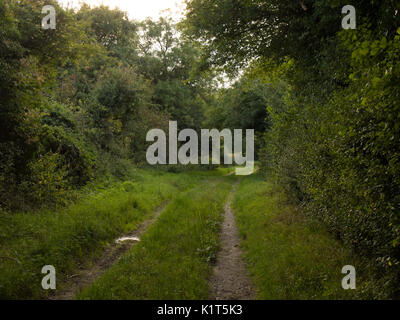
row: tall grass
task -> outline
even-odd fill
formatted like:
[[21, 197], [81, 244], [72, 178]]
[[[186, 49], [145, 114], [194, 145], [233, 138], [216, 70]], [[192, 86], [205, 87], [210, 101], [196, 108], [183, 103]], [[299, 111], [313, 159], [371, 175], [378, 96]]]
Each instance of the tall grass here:
[[[286, 197], [272, 185], [256, 176], [243, 178], [234, 197], [233, 206], [235, 213], [247, 264], [258, 290], [258, 299], [344, 299], [377, 298], [381, 297], [384, 290], [384, 284], [373, 278], [371, 269], [367, 263], [354, 255], [349, 249], [344, 248], [342, 244], [331, 236], [320, 223], [306, 219], [299, 209], [287, 202]], [[341, 285], [342, 278], [346, 276], [340, 272], [345, 265], [353, 265], [356, 269], [356, 290], [344, 290]], [[380, 282], [382, 286], [376, 284]]]
[[210, 273], [210, 263], [215, 260], [219, 242], [219, 232], [225, 202], [232, 184], [225, 182], [221, 182], [221, 178], [210, 178], [208, 181], [182, 194], [170, 203], [158, 220], [143, 237], [138, 245], [132, 248], [130, 252], [97, 281], [79, 295], [79, 299], [207, 299], [209, 296], [208, 277]]
[[196, 175], [164, 173], [153, 170], [135, 170], [134, 180], [123, 182], [114, 182], [103, 185], [97, 184], [93, 185], [86, 191], [86, 195], [80, 200], [66, 208], [55, 211], [44, 210], [37, 212], [15, 213], [8, 213], [0, 212], [0, 299], [42, 298], [48, 293], [40, 287], [42, 277], [41, 270], [44, 265], [52, 265], [56, 268], [57, 282], [57, 287], [61, 288], [66, 277], [70, 273], [80, 264], [87, 263], [97, 255], [101, 254], [107, 243], [122, 233], [135, 229], [144, 219], [149, 218], [157, 206], [175, 197], [180, 193], [197, 184], [200, 179]]

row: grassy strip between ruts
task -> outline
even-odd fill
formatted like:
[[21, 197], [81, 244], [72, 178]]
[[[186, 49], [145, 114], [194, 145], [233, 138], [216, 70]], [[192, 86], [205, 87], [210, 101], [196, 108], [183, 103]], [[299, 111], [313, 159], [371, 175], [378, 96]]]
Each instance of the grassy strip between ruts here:
[[170, 203], [159, 218], [142, 238], [138, 245], [134, 247], [115, 265], [111, 268], [91, 286], [78, 295], [78, 299], [207, 299], [209, 295], [208, 279], [211, 269], [211, 262], [215, 259], [219, 244], [219, 233], [225, 202], [233, 184], [226, 182], [232, 178], [211, 178], [197, 188], [192, 189], [181, 195]]
[[[278, 192], [276, 187], [255, 175], [242, 179], [233, 200], [233, 206], [239, 231], [242, 238], [242, 247], [247, 265], [257, 287], [259, 299], [347, 299], [376, 298], [376, 285], [373, 285], [373, 272], [366, 262], [357, 257], [329, 234], [319, 222], [307, 220], [295, 206], [289, 204], [282, 193]], [[356, 269], [356, 290], [343, 290], [341, 283], [344, 276], [341, 272], [344, 265], [353, 265]]]
[[43, 298], [48, 292], [42, 289], [41, 284], [42, 277], [41, 270], [44, 265], [52, 265], [56, 268], [57, 282], [57, 290], [61, 289], [66, 276], [75, 270], [79, 264], [90, 263], [91, 259], [102, 253], [105, 246], [108, 242], [123, 233], [135, 229], [141, 222], [150, 217], [158, 206], [190, 188], [196, 186], [203, 178], [193, 173], [185, 173], [177, 174], [161, 172], [154, 170], [136, 170], [134, 174], [134, 180], [117, 183], [102, 189], [95, 187], [95, 192], [66, 208], [54, 211], [46, 210], [28, 213], [0, 213], [0, 299]]

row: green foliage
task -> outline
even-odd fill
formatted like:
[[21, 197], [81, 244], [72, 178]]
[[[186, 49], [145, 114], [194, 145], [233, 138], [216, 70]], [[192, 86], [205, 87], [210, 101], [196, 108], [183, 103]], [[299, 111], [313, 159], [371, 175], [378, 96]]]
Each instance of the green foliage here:
[[140, 45], [140, 57], [138, 61], [140, 67], [139, 71], [143, 73], [145, 77], [150, 79], [154, 85], [154, 92], [152, 96], [152, 102], [156, 107], [169, 115], [171, 119], [177, 121], [180, 128], [188, 128], [199, 129], [204, 119], [203, 110], [206, 104], [207, 95], [213, 88], [212, 84], [206, 82], [203, 74], [199, 71], [201, 63], [200, 59], [201, 51], [199, 47], [196, 43], [189, 41], [184, 37], [179, 38], [176, 28], [172, 21], [161, 17], [159, 21], [145, 20], [141, 26], [143, 35]]
[[270, 127], [269, 115], [267, 109], [269, 102], [279, 96], [279, 92], [270, 84], [264, 82], [259, 79], [253, 77], [250, 72], [228, 88], [220, 89], [214, 100], [206, 108], [206, 120], [203, 125], [206, 127], [221, 129], [228, 128], [232, 130], [237, 129], [255, 129], [255, 148], [256, 158], [263, 143], [263, 133]]
[[[103, 6], [92, 8], [84, 4], [78, 11], [61, 8], [55, 0], [3, 0], [0, 7], [0, 208], [9, 211], [31, 211], [45, 206], [59, 209], [74, 192], [97, 177], [128, 177], [133, 165], [145, 165], [146, 133], [153, 128], [168, 129], [168, 120], [177, 120], [180, 128], [189, 127], [198, 130], [204, 125], [220, 128], [255, 128], [256, 144], [263, 174], [278, 181], [291, 200], [302, 204], [307, 215], [321, 219], [333, 234], [373, 262], [385, 283], [382, 297], [398, 297], [400, 273], [400, 171], [398, 138], [400, 134], [400, 28], [396, 0], [357, 0], [351, 4], [357, 8], [357, 30], [340, 30], [342, 0], [306, 0], [187, 0], [187, 18], [178, 25], [165, 18], [135, 22], [129, 20], [126, 13]], [[42, 216], [39, 211], [37, 219], [34, 215], [15, 214], [21, 229], [23, 219], [28, 221], [28, 235], [35, 239], [35, 250], [28, 249], [21, 254], [31, 267], [14, 289], [10, 282], [0, 289], [8, 297], [36, 295], [30, 287], [24, 287], [24, 281], [36, 281], [32, 271], [48, 248], [64, 264], [72, 254], [82, 253], [79, 240], [64, 251], [61, 240], [45, 242], [47, 247], [40, 246], [44, 233], [35, 231]], [[91, 215], [80, 210], [72, 222], [79, 232], [66, 231], [69, 221], [59, 222], [54, 214], [46, 213], [41, 230], [45, 230], [45, 224], [59, 226], [62, 234], [80, 239], [85, 232], [93, 236], [96, 243], [109, 239], [105, 234], [109, 231]], [[42, 7], [46, 4], [54, 5], [57, 12], [57, 30], [41, 30]], [[231, 79], [243, 71], [239, 80], [228, 89], [218, 89], [214, 77], [221, 68], [227, 70]], [[135, 183], [122, 186], [117, 195], [123, 198], [138, 190]], [[163, 170], [183, 173], [182, 167], [172, 166]], [[116, 201], [109, 210], [113, 212], [120, 210]], [[212, 255], [200, 248], [200, 253], [211, 259]], [[118, 222], [110, 227], [117, 229], [123, 225]], [[10, 270], [11, 280], [18, 274]], [[100, 210], [101, 218], [109, 214]], [[11, 213], [6, 219], [14, 221]], [[93, 239], [86, 239], [89, 247]]]
[[[145, 163], [146, 134], [151, 128], [167, 128], [169, 116], [179, 121], [180, 126], [198, 128], [203, 120], [204, 97], [210, 90], [210, 85], [205, 83], [195, 71], [200, 54], [198, 46], [180, 37], [172, 21], [162, 18], [158, 21], [133, 22], [128, 19], [126, 13], [103, 6], [92, 8], [85, 4], [77, 11], [62, 8], [54, 1], [22, 0], [17, 3], [7, 0], [0, 4], [1, 41], [0, 76], [1, 80], [0, 91], [2, 98], [0, 105], [0, 162], [0, 204], [9, 209], [26, 209], [63, 203], [68, 193], [54, 191], [80, 188], [93, 178], [110, 173], [122, 178], [128, 172], [132, 162], [141, 165]], [[57, 13], [57, 26], [55, 30], [43, 30], [40, 25], [42, 17], [41, 9], [46, 4], [54, 5]], [[45, 175], [50, 183], [38, 184]], [[57, 153], [57, 161], [49, 156]]]
[[65, 197], [65, 194], [68, 190], [68, 183], [67, 176], [68, 172], [62, 157], [59, 153], [55, 153], [49, 152], [50, 153], [40, 156], [36, 161], [29, 163], [30, 181], [25, 181], [19, 186], [24, 195], [23, 201], [34, 203], [39, 206], [43, 203], [56, 202]]
[[135, 33], [137, 28], [135, 23], [134, 23], [127, 18], [127, 13], [116, 9], [112, 10], [107, 7], [102, 5], [98, 7], [90, 8], [88, 4], [83, 4], [77, 14], [77, 20], [83, 22], [85, 26], [86, 32], [90, 37], [94, 37], [98, 43], [107, 48], [114, 55], [120, 58], [126, 58], [127, 53], [128, 54], [134, 53], [134, 48], [132, 45], [135, 41], [136, 34]]
[[253, 1], [220, 0], [216, 1], [190, 0], [188, 4], [188, 12], [184, 25], [188, 34], [203, 41], [209, 63], [225, 67], [249, 67], [253, 77], [270, 86], [273, 97], [267, 101], [271, 127], [265, 134], [265, 144], [260, 154], [263, 173], [269, 178], [276, 178], [291, 200], [302, 203], [307, 214], [322, 220], [332, 233], [361, 254], [374, 262], [379, 276], [388, 276], [385, 285], [386, 296], [398, 297], [398, 284], [400, 272], [400, 253], [399, 249], [400, 221], [399, 147], [398, 140], [400, 124], [399, 111], [399, 31], [398, 7], [395, 1], [356, 1], [351, 4], [357, 9], [357, 30], [341, 30], [341, 7], [346, 4], [339, 1], [275, 1], [271, 0]]
[[225, 182], [208, 180], [201, 183], [195, 188], [183, 193], [172, 201], [155, 223], [150, 228], [135, 247], [91, 286], [79, 294], [78, 299], [205, 299], [209, 298], [208, 279], [211, 270], [209, 262], [214, 259], [218, 248], [218, 235], [222, 218], [221, 213], [231, 185]]
[[[312, 66], [315, 62], [315, 57], [320, 54], [321, 45], [330, 41], [341, 29], [341, 9], [346, 3], [336, 0], [306, 0], [302, 1], [280, 0], [249, 0], [245, 1], [233, 0], [188, 0], [186, 19], [182, 24], [185, 31], [196, 40], [206, 44], [206, 51], [210, 64], [230, 67], [234, 70], [248, 65], [254, 58], [269, 57], [282, 61], [287, 56], [293, 57], [303, 65]], [[389, 31], [392, 35], [398, 20], [395, 13], [397, 8], [395, 0], [387, 0], [379, 2], [367, 0], [358, 0], [351, 3], [357, 10], [357, 15], [362, 22], [370, 18], [372, 23], [371, 27], [382, 32]]]
[[131, 192], [135, 190], [135, 184], [133, 182], [129, 181], [125, 181], [121, 186], [121, 190], [125, 191], [126, 192]]
[[[79, 265], [90, 263], [105, 248], [105, 244], [113, 240], [121, 234], [134, 230], [143, 221], [151, 216], [156, 208], [166, 201], [173, 199], [182, 192], [194, 186], [198, 179], [187, 175], [177, 175], [154, 171], [133, 170], [131, 166], [130, 180], [134, 179], [141, 183], [132, 190], [127, 190], [127, 186], [132, 184], [131, 181], [119, 181], [115, 179], [105, 180], [88, 185], [83, 191], [76, 202], [66, 207], [55, 210], [49, 210], [43, 209], [38, 212], [15, 213], [11, 214], [0, 211], [0, 298], [5, 299], [43, 298], [50, 293], [42, 290], [40, 283], [43, 275], [39, 272], [43, 266], [49, 264], [54, 265], [57, 271], [57, 290], [62, 290], [64, 282]], [[56, 181], [53, 175], [43, 174], [43, 165], [49, 165], [48, 171], [54, 166], [57, 159], [57, 154], [51, 154], [41, 160], [35, 167], [39, 170], [36, 178], [54, 188], [54, 192], [60, 192], [58, 183], [63, 179]], [[34, 193], [35, 197], [41, 191], [39, 183], [35, 188], [40, 188]], [[48, 192], [49, 188], [45, 188], [43, 192]]]
[[[400, 188], [398, 155], [399, 151], [395, 138], [399, 133], [398, 119], [399, 101], [398, 89], [399, 79], [399, 38], [395, 35], [390, 41], [379, 33], [370, 31], [371, 25], [366, 25], [353, 32], [341, 32], [341, 37], [338, 41], [340, 48], [349, 54], [345, 58], [349, 66], [349, 70], [338, 69], [336, 79], [341, 79], [341, 86], [329, 85], [332, 91], [326, 94], [324, 89], [317, 85], [305, 91], [313, 97], [308, 99], [299, 89], [304, 90], [305, 86], [299, 81], [295, 81], [287, 97], [287, 109], [282, 112], [278, 110], [272, 111], [273, 115], [274, 128], [266, 137], [267, 166], [278, 176], [282, 184], [286, 186], [288, 193], [305, 202], [309, 212], [324, 221], [330, 230], [359, 253], [374, 260], [379, 267], [379, 274], [391, 274], [392, 278], [387, 283], [392, 295], [396, 296], [399, 271], [399, 252], [397, 246], [399, 235], [399, 225], [398, 216], [400, 202], [398, 196]], [[306, 80], [316, 82], [318, 77], [309, 73]], [[336, 59], [328, 54], [323, 58], [329, 62]]]
[[[346, 248], [329, 234], [320, 222], [307, 220], [299, 209], [288, 202], [286, 196], [277, 190], [276, 186], [266, 183], [258, 175], [242, 179], [234, 198], [233, 205], [240, 234], [243, 239], [242, 245], [245, 252], [245, 258], [258, 290], [258, 299], [382, 299], [390, 297], [390, 291], [386, 284], [388, 279], [384, 277], [375, 278], [370, 262], [366, 259], [361, 259], [353, 254], [350, 249]], [[354, 265], [357, 271], [357, 290], [343, 290], [341, 283], [343, 275], [340, 270], [346, 265]]]

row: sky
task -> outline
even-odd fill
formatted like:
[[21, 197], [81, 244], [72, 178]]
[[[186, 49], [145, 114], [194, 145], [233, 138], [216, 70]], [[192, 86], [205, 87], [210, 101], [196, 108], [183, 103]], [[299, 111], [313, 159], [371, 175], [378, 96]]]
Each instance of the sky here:
[[[155, 19], [163, 15], [164, 16], [168, 15], [175, 20], [179, 20], [183, 16], [184, 4], [184, 0], [85, 0], [83, 1], [91, 5], [100, 5], [102, 4], [107, 5], [111, 8], [119, 7], [123, 11], [127, 11], [130, 19], [138, 20], [142, 20], [148, 17]], [[79, 3], [83, 0], [58, 0], [58, 2], [65, 6], [69, 4], [74, 7], [79, 6]], [[166, 13], [162, 14], [162, 10], [171, 9], [170, 13]]]

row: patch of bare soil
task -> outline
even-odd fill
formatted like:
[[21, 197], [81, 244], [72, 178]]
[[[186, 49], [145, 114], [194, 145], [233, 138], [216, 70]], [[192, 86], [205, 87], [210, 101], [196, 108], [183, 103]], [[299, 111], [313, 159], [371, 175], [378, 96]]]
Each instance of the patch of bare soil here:
[[231, 203], [233, 194], [235, 187], [231, 193], [225, 206], [224, 221], [222, 225], [221, 236], [221, 249], [217, 256], [217, 259], [210, 282], [211, 294], [211, 299], [216, 300], [250, 300], [255, 298], [255, 291], [248, 274], [248, 271], [241, 257], [242, 253], [239, 246], [240, 240], [236, 226], [233, 212], [231, 208]]
[[78, 270], [76, 274], [69, 276], [69, 279], [65, 285], [65, 289], [61, 292], [49, 297], [50, 300], [70, 300], [74, 298], [78, 292], [92, 283], [122, 257], [124, 253], [139, 241], [141, 236], [158, 217], [162, 212], [166, 206], [166, 204], [162, 204], [155, 212], [152, 218], [141, 223], [136, 230], [112, 242], [109, 248], [107, 248], [103, 255], [89, 267]]

